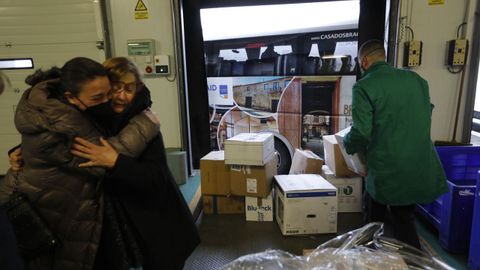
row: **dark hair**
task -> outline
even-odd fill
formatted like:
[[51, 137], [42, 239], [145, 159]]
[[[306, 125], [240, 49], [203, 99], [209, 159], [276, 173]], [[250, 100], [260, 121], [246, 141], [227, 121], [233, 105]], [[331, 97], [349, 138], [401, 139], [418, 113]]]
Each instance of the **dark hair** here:
[[82, 57], [76, 57], [66, 62], [62, 68], [54, 67], [46, 71], [38, 70], [26, 78], [25, 82], [29, 85], [33, 86], [42, 81], [59, 78], [60, 80], [60, 87], [59, 92], [70, 91], [73, 95], [77, 96], [83, 84], [98, 77], [107, 76], [107, 72], [101, 64], [88, 58]]
[[135, 77], [136, 81], [139, 83], [141, 82], [141, 78], [140, 73], [137, 67], [134, 62], [125, 57], [114, 57], [106, 60], [102, 65], [107, 69], [110, 80], [114, 81], [118, 81], [124, 76], [129, 73], [132, 73]]
[[61, 69], [55, 66], [48, 70], [44, 71], [40, 69], [37, 70], [32, 74], [26, 77], [25, 82], [27, 84], [31, 86], [33, 86], [40, 82], [52, 79], [59, 78], [60, 78], [61, 74]]
[[359, 51], [359, 58], [371, 54], [376, 54], [385, 56], [385, 54], [384, 43], [381, 41], [376, 39], [372, 39], [365, 42], [360, 46]]
[[99, 63], [95, 61], [88, 58], [82, 57], [77, 57], [70, 60], [65, 63], [61, 70], [61, 75], [60, 79], [61, 85], [61, 89], [64, 91], [69, 91], [75, 96], [77, 96], [82, 85], [86, 82], [94, 79], [98, 77], [108, 76], [106, 69]]

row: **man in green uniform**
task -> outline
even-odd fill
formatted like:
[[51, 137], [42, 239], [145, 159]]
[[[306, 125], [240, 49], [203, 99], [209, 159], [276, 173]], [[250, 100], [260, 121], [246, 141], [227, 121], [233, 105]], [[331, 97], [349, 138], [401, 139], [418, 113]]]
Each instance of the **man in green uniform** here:
[[444, 172], [430, 137], [431, 123], [431, 118], [433, 106], [430, 102], [428, 83], [417, 74], [411, 71], [394, 68], [385, 62], [385, 52], [382, 41], [375, 40], [366, 41], [360, 48], [358, 55], [358, 64], [363, 72], [363, 77], [353, 87], [352, 109], [353, 123], [351, 130], [343, 140], [348, 154], [353, 154], [359, 152], [365, 152], [367, 159], [366, 202], [367, 210], [367, 221], [385, 221], [388, 211], [391, 217], [393, 237], [415, 247], [420, 248], [419, 242], [414, 223], [414, 208], [416, 203], [430, 203], [448, 190]]

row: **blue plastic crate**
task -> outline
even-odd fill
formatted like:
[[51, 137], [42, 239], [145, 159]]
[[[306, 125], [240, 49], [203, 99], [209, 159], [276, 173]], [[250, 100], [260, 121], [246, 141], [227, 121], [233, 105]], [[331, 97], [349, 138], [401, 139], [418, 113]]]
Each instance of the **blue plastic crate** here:
[[438, 229], [440, 244], [445, 249], [453, 253], [466, 253], [469, 249], [471, 225], [473, 213], [474, 197], [476, 190], [475, 181], [459, 181], [461, 184], [452, 183], [451, 181], [447, 181], [449, 191], [430, 204], [417, 204], [417, 211], [423, 216], [433, 225]]
[[471, 225], [473, 214], [473, 210], [476, 188], [476, 181], [469, 180], [469, 182], [463, 181], [459, 184], [448, 181], [449, 192], [443, 195], [442, 196], [442, 207], [440, 215], [440, 224], [439, 233], [440, 243], [443, 248], [453, 253], [467, 253], [468, 251], [470, 240]]
[[480, 174], [479, 172], [477, 182], [477, 188], [475, 196], [474, 209], [472, 224], [472, 227], [470, 243], [470, 249], [468, 261], [469, 267], [474, 270], [480, 270]]
[[446, 174], [448, 181], [449, 192], [441, 196], [434, 203], [418, 205], [417, 209], [425, 217], [438, 229], [439, 234], [440, 244], [447, 250], [454, 253], [466, 253], [469, 249], [471, 225], [473, 214], [474, 197], [476, 190], [476, 181], [478, 173], [480, 169], [480, 147], [466, 146], [442, 146], [436, 148], [439, 157]]
[[438, 231], [440, 228], [440, 222], [442, 207], [442, 197], [444, 196], [442, 196], [430, 204], [418, 204], [417, 207], [418, 212], [421, 213]]
[[440, 159], [446, 175], [447, 179], [452, 182], [459, 181], [469, 180], [476, 181], [477, 177], [477, 173], [480, 169], [480, 146], [440, 146], [436, 148], [437, 152]]

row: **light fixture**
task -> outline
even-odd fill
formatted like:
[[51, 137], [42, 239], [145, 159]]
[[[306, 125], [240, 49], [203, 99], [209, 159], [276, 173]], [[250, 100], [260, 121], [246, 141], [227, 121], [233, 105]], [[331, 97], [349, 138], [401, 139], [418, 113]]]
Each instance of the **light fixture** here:
[[32, 69], [34, 68], [33, 59], [31, 58], [15, 58], [13, 59], [0, 59], [0, 70], [4, 70], [21, 69]]
[[323, 59], [332, 59], [341, 58], [345, 58], [348, 56], [344, 55], [327, 55], [320, 57]]

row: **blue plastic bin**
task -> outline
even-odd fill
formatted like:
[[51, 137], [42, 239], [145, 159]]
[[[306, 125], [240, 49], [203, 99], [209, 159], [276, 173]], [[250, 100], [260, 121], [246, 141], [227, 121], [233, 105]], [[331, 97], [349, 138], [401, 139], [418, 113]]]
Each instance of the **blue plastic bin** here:
[[479, 171], [477, 182], [477, 190], [475, 196], [473, 220], [472, 221], [472, 227], [470, 243], [470, 249], [468, 261], [469, 267], [474, 270], [480, 270], [480, 173]]
[[469, 180], [476, 181], [478, 172], [480, 169], [480, 146], [440, 146], [435, 148], [441, 161], [441, 162], [448, 180], [453, 182], [465, 180], [467, 181]]
[[449, 192], [443, 195], [434, 202], [430, 204], [422, 204], [417, 207], [420, 213], [424, 216], [438, 229], [440, 243], [443, 248], [453, 253], [467, 253], [470, 242], [470, 235], [474, 201], [476, 190], [476, 181], [478, 172], [480, 169], [480, 147], [466, 146], [443, 146], [441, 147], [436, 147], [437, 152], [444, 168], [448, 181]]
[[440, 220], [439, 237], [441, 246], [445, 249], [453, 253], [467, 253], [469, 248], [470, 236], [473, 213], [473, 208], [476, 190], [476, 181], [471, 180], [468, 182], [463, 181], [459, 184], [448, 181], [449, 192], [442, 196], [442, 210], [440, 216]]

